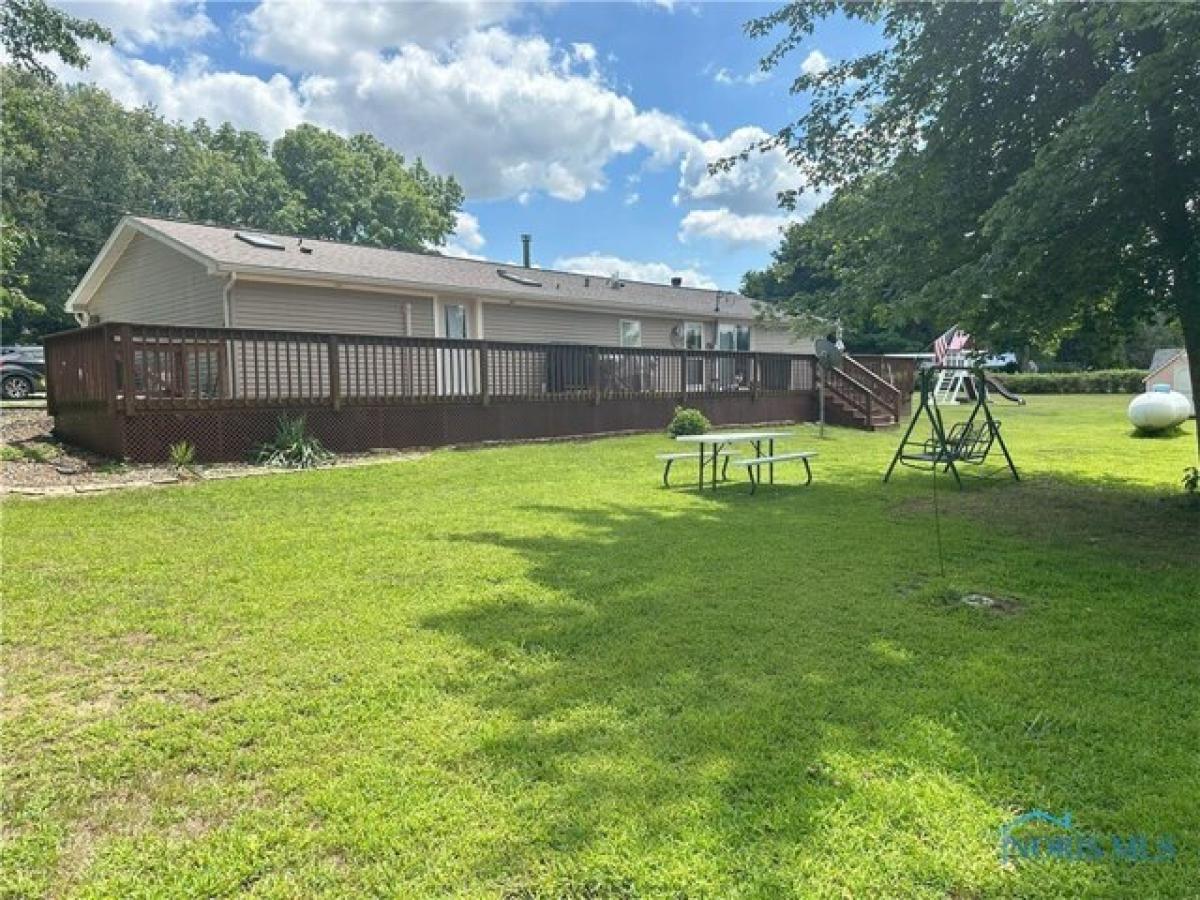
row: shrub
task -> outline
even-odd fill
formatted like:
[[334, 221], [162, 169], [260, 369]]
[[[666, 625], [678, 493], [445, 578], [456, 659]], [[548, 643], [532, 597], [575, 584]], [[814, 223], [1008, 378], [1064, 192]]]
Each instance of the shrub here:
[[1200, 468], [1194, 467], [1187, 467], [1184, 471], [1184, 476], [1182, 480], [1185, 492], [1194, 499], [1200, 500]]
[[673, 436], [702, 434], [711, 429], [711, 423], [700, 411], [692, 408], [677, 407], [673, 417], [667, 428], [668, 433]]
[[1067, 373], [1038, 373], [1006, 374], [997, 379], [1013, 392], [1020, 394], [1089, 394], [1133, 394], [1143, 391], [1143, 380], [1146, 374], [1143, 370], [1123, 369]]
[[189, 469], [194, 465], [196, 458], [196, 453], [194, 445], [187, 441], [182, 441], [169, 446], [168, 453], [169, 461], [178, 469]]
[[285, 468], [312, 468], [331, 458], [333, 454], [323, 447], [319, 440], [307, 432], [307, 425], [305, 416], [293, 417], [281, 416], [277, 423], [276, 433], [272, 441], [260, 445], [256, 455], [256, 462], [264, 465]]

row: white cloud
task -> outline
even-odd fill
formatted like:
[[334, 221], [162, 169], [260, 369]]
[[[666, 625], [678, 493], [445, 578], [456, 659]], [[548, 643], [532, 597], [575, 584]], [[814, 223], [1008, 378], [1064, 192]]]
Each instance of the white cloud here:
[[723, 67], [716, 70], [713, 75], [713, 82], [724, 85], [745, 85], [752, 86], [762, 83], [770, 78], [770, 73], [758, 70], [742, 75], [737, 75]]
[[178, 70], [128, 57], [113, 48], [93, 45], [87, 48], [92, 62], [85, 73], [63, 67], [58, 70], [61, 78], [71, 81], [94, 81], [127, 106], [154, 104], [165, 118], [187, 121], [204, 118], [213, 123], [229, 121], [238, 127], [257, 130], [272, 139], [305, 119], [304, 104], [290, 80], [279, 73], [266, 80], [232, 71], [212, 71], [205, 57], [194, 56]]
[[373, 53], [342, 54], [337, 65], [294, 79], [278, 72], [267, 79], [232, 71], [215, 71], [204, 57], [194, 57], [182, 66], [168, 67], [136, 59], [111, 48], [95, 47], [92, 66], [84, 74], [63, 69], [64, 80], [93, 80], [130, 106], [154, 102], [167, 117], [190, 120], [200, 116], [258, 130], [270, 139], [303, 120], [346, 133], [369, 131], [410, 158], [421, 157], [435, 171], [456, 174], [471, 198], [529, 198], [538, 192], [572, 202], [607, 186], [605, 168], [615, 156], [644, 152], [650, 165], [668, 165], [697, 140], [680, 120], [656, 110], [644, 110], [603, 81], [585, 44], [566, 52], [538, 36], [515, 36], [498, 27], [467, 34], [438, 51], [410, 44], [387, 56]]
[[121, 0], [121, 2], [86, 2], [62, 4], [64, 10], [72, 15], [87, 19], [94, 19], [112, 30], [120, 48], [127, 51], [149, 46], [166, 47], [192, 44], [216, 32], [216, 26], [205, 13], [203, 0]]
[[420, 156], [435, 169], [456, 174], [472, 198], [512, 197], [538, 191], [572, 202], [606, 186], [605, 167], [613, 157], [641, 150], [648, 153], [652, 163], [665, 164], [695, 140], [680, 120], [655, 110], [641, 110], [628, 98], [606, 86], [587, 63], [586, 71], [577, 71], [574, 58], [540, 37], [519, 37], [496, 27], [466, 35], [442, 53], [408, 44], [391, 57], [361, 55], [349, 60], [342, 75], [306, 79], [302, 84], [311, 118], [345, 132], [369, 131], [410, 156]]
[[390, 2], [386, 0], [347, 3], [336, 0], [264, 0], [242, 20], [243, 39], [249, 51], [261, 59], [279, 64], [295, 72], [311, 72], [339, 66], [352, 56], [363, 54], [370, 56], [406, 45], [443, 47], [451, 40], [475, 29], [502, 22], [512, 15], [516, 4], [489, 0], [462, 0], [458, 2]]
[[445, 255], [462, 258], [482, 260], [487, 258], [478, 252], [487, 242], [481, 232], [478, 218], [471, 213], [459, 211], [456, 215], [456, 221], [453, 238], [445, 246], [432, 248]]
[[805, 58], [801, 64], [801, 70], [804, 74], [812, 76], [820, 74], [826, 71], [829, 67], [830, 63], [828, 58], [819, 50], [812, 50]]
[[[683, 157], [680, 166], [680, 178], [675, 200], [676, 204], [693, 203], [726, 207], [740, 215], [773, 213], [778, 209], [778, 193], [803, 186], [803, 179], [780, 148], [773, 148], [764, 153], [754, 148], [747, 159], [739, 162], [729, 171], [709, 174], [709, 164], [723, 158], [734, 156], [771, 136], [756, 125], [736, 129], [723, 138], [696, 142]], [[818, 198], [808, 198], [803, 211], [810, 212], [817, 204]]]
[[686, 243], [698, 238], [713, 240], [732, 245], [756, 244], [773, 247], [781, 238], [780, 230], [791, 221], [796, 221], [795, 217], [784, 215], [756, 214], [740, 215], [725, 207], [716, 209], [699, 209], [688, 212], [681, 222], [678, 237], [681, 242]]
[[571, 43], [572, 55], [578, 61], [587, 63], [594, 62], [598, 56], [595, 47], [589, 43]]
[[475, 250], [480, 249], [487, 242], [480, 230], [480, 224], [478, 218], [471, 213], [459, 211], [456, 215], [455, 237], [465, 246]]
[[445, 245], [433, 248], [431, 249], [442, 255], [450, 257], [481, 261], [487, 261], [487, 256], [470, 250], [458, 243], [451, 241]]
[[[707, 165], [770, 136], [758, 127], [742, 127], [720, 138], [656, 109], [644, 109], [604, 79], [596, 46], [582, 41], [561, 47], [537, 35], [517, 35], [490, 23], [512, 15], [512, 4], [473, 3], [455, 4], [334, 3], [329, 0], [265, 0], [243, 19], [243, 36], [251, 52], [301, 74], [278, 72], [266, 77], [216, 69], [198, 54], [166, 66], [135, 58], [118, 48], [96, 47], [87, 73], [63, 71], [64, 80], [94, 80], [127, 105], [154, 103], [167, 118], [225, 120], [273, 138], [304, 120], [345, 134], [368, 131], [410, 158], [421, 157], [433, 170], [456, 175], [472, 199], [511, 198], [523, 203], [540, 194], [571, 202], [608, 187], [606, 168], [618, 156], [635, 155], [646, 168], [678, 163], [680, 169], [675, 204], [712, 216], [726, 210], [720, 225], [701, 216], [681, 225], [681, 237], [742, 234], [762, 224], [752, 218], [733, 229], [729, 217], [777, 216], [776, 194], [802, 185], [797, 172], [779, 149], [753, 154], [729, 173], [708, 174]], [[202, 6], [165, 0], [135, 0], [138, 11], [162, 10], [157, 33], [130, 12], [125, 30], [136, 41], [165, 40], [188, 29], [168, 22], [189, 22], [204, 14]], [[622, 200], [630, 206], [640, 201], [636, 173], [627, 177]], [[468, 222], [460, 221], [456, 249], [473, 254]]]
[[616, 256], [593, 252], [586, 255], [557, 258], [551, 268], [562, 270], [605, 277], [617, 275], [625, 279], [655, 283], [669, 284], [672, 277], [681, 277], [685, 286], [710, 289], [716, 289], [717, 285], [710, 277], [693, 268], [678, 268], [662, 262], [633, 261]]

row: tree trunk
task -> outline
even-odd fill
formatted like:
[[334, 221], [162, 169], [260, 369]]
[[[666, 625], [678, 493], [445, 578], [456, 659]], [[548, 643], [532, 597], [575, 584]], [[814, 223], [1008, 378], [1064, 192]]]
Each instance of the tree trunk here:
[[[1153, 97], [1147, 105], [1148, 121], [1150, 129], [1151, 168], [1161, 213], [1155, 227], [1166, 260], [1172, 271], [1172, 294], [1183, 331], [1194, 398], [1200, 383], [1200, 239], [1194, 232], [1186, 200], [1193, 195], [1194, 187], [1181, 162], [1182, 149], [1176, 147], [1173, 121], [1168, 106], [1161, 97]], [[1200, 417], [1197, 421], [1197, 455], [1200, 459]], [[1155, 46], [1161, 47], [1161, 35], [1155, 32]]]
[[1176, 286], [1179, 290], [1178, 299], [1178, 309], [1184, 336], [1184, 343], [1188, 361], [1194, 409], [1198, 414], [1196, 420], [1197, 460], [1200, 465], [1200, 408], [1196, 408], [1196, 401], [1200, 394], [1200, 281], [1193, 271], [1179, 278]]

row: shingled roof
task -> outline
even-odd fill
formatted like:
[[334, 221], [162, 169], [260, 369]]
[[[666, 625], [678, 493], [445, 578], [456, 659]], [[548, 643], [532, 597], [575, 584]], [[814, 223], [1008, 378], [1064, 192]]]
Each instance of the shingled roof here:
[[1185, 351], [1181, 348], [1164, 348], [1155, 350], [1149, 368], [1149, 378], [1173, 361]]
[[[498, 262], [451, 257], [433, 253], [399, 251], [291, 236], [143, 217], [130, 217], [121, 223], [167, 243], [206, 263], [212, 270], [251, 273], [259, 277], [277, 274], [282, 278], [303, 278], [341, 284], [367, 283], [411, 289], [558, 301], [575, 306], [591, 305], [670, 314], [715, 315], [746, 319], [756, 318], [755, 303], [738, 293], [558, 271]], [[283, 245], [283, 250], [250, 244], [238, 235], [260, 235]]]

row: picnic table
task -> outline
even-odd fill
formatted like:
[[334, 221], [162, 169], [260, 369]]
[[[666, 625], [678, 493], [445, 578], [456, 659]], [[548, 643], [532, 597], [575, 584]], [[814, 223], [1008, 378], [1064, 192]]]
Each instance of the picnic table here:
[[[679, 443], [699, 444], [699, 489], [704, 490], [705, 467], [711, 465], [712, 489], [716, 489], [718, 460], [724, 454], [728, 463], [729, 452], [726, 448], [739, 443], [748, 443], [754, 446], [754, 460], [738, 460], [735, 464], [757, 467], [761, 479], [761, 464], [767, 464], [770, 482], [774, 483], [774, 462], [783, 460], [774, 453], [774, 440], [790, 436], [788, 432], [776, 431], [743, 431], [739, 432], [716, 432], [697, 435], [680, 435], [676, 439]], [[761, 451], [764, 440], [769, 446], [765, 457]], [[751, 472], [752, 490], [756, 487], [753, 471]], [[787, 454], [787, 458], [800, 458], [793, 454]], [[680, 454], [677, 456], [689, 456], [692, 454]]]

